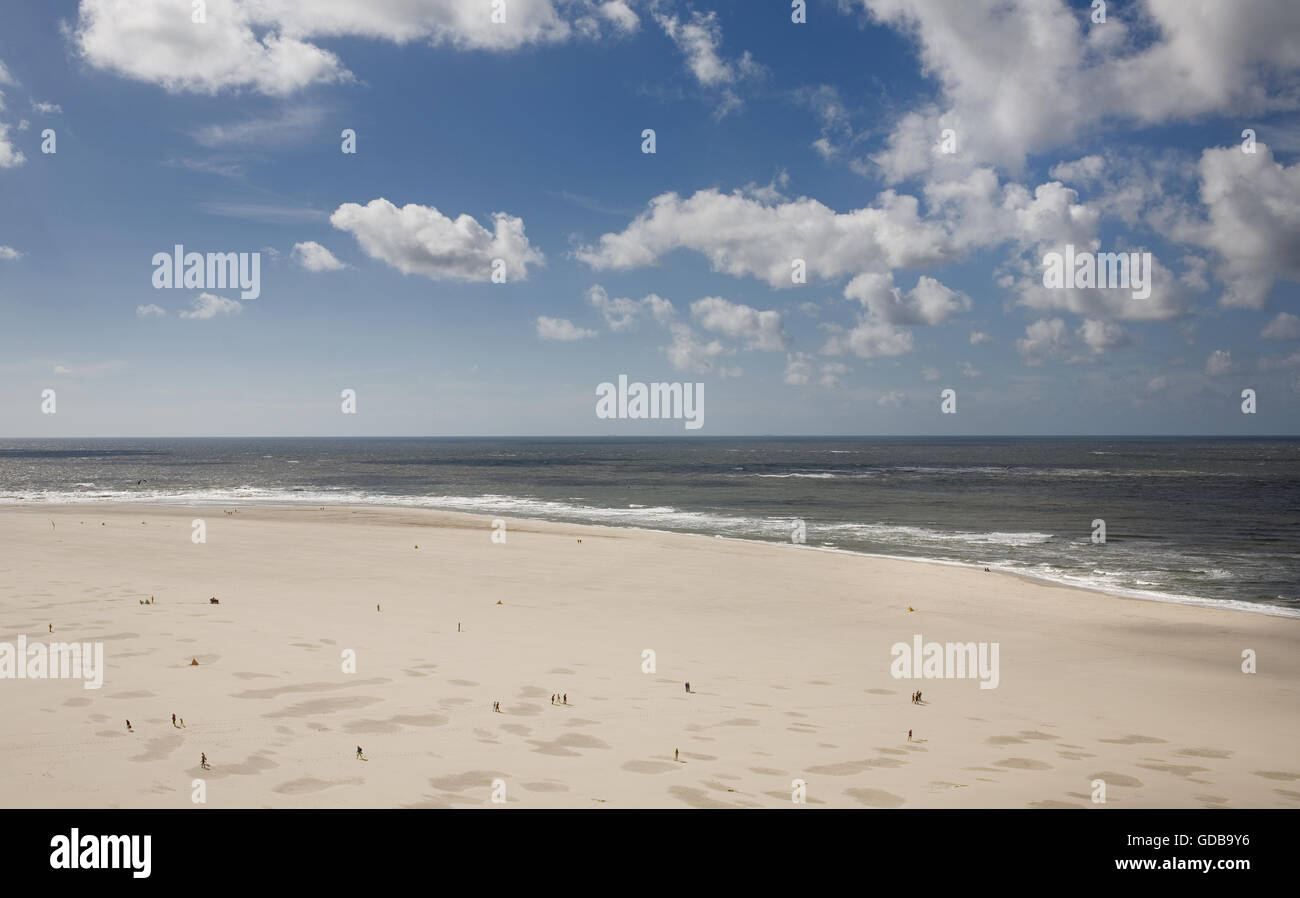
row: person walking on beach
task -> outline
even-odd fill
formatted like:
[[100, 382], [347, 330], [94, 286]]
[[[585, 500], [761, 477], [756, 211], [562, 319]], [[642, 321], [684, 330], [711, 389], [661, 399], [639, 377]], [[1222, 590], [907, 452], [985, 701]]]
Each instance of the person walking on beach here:
[[675, 761], [679, 761], [679, 749], [675, 748], [674, 753], [674, 759]]
[[211, 768], [207, 760], [205, 753], [201, 753], [201, 768], [207, 770]]
[[359, 761], [363, 759], [363, 752], [362, 747], [358, 745], [356, 751], [356, 757]]
[[175, 729], [177, 726], [177, 718], [175, 713], [173, 713], [172, 716], [172, 724]]
[[685, 692], [689, 694], [691, 692], [690, 683], [686, 681], [685, 686]]
[[567, 701], [567, 693], [563, 694], [563, 698], [562, 703], [566, 705], [568, 704]]
[[130, 721], [127, 718], [126, 723], [126, 727], [128, 730], [128, 732], [133, 732], [133, 729]]
[[913, 737], [913, 731], [909, 728], [908, 735], [908, 741], [911, 742]]

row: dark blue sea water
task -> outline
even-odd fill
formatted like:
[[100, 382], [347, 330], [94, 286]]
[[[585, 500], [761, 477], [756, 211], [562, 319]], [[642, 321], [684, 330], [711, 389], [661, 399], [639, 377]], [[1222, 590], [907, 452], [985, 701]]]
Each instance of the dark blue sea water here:
[[[1113, 592], [1178, 601], [1201, 601], [1300, 617], [1300, 441], [1259, 439], [691, 438], [653, 439], [270, 439], [0, 440], [0, 502], [130, 501], [197, 505], [276, 504], [396, 505], [671, 530], [789, 543], [795, 518], [805, 522], [807, 546], [986, 566]], [[1106, 521], [1106, 544], [1091, 542], [1095, 518]]]

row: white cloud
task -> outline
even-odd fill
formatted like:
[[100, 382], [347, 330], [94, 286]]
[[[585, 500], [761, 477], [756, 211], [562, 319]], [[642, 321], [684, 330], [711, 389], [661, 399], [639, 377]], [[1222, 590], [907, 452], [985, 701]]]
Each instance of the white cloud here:
[[32, 109], [43, 115], [61, 114], [62, 110], [60, 105], [47, 102], [38, 102], [33, 100], [31, 103]]
[[706, 297], [691, 303], [691, 313], [704, 329], [716, 332], [743, 341], [746, 349], [771, 350], [784, 350], [787, 340], [779, 311], [760, 311], [746, 305], [730, 302], [722, 297]]
[[179, 311], [179, 317], [183, 319], [200, 320], [209, 320], [221, 315], [226, 316], [236, 314], [242, 311], [243, 305], [238, 300], [229, 299], [209, 293], [202, 293], [193, 301], [191, 309]]
[[[668, 326], [672, 336], [672, 344], [663, 350], [674, 369], [695, 373], [711, 373], [715, 367], [715, 359], [732, 353], [716, 340], [705, 343], [701, 342], [689, 326], [681, 323], [675, 323]], [[737, 374], [734, 368], [720, 372], [724, 376]]]
[[1260, 338], [1274, 340], [1300, 340], [1300, 317], [1285, 312], [1281, 312], [1260, 331]]
[[166, 317], [168, 313], [165, 309], [155, 304], [147, 304], [143, 305], [138, 305], [135, 310], [138, 317], [144, 318], [153, 317]]
[[1076, 333], [1079, 338], [1095, 353], [1101, 353], [1128, 345], [1131, 341], [1124, 329], [1114, 322], [1091, 319], [1086, 319]]
[[1086, 185], [1096, 183], [1105, 169], [1105, 161], [1101, 155], [1089, 155], [1069, 162], [1059, 163], [1051, 168], [1049, 172], [1050, 177], [1056, 180]]
[[969, 362], [959, 362], [957, 366], [960, 373], [965, 377], [969, 379], [974, 379], [980, 377], [981, 373], [974, 365]]
[[1088, 6], [1047, 0], [843, 0], [841, 9], [865, 8], [876, 21], [896, 28], [917, 42], [922, 70], [940, 84], [939, 103], [903, 115], [895, 125], [886, 150], [873, 158], [891, 181], [898, 181], [943, 162], [936, 148], [941, 128], [950, 127], [958, 132], [959, 155], [1015, 170], [1029, 153], [1069, 144], [1110, 124], [1154, 125], [1212, 114], [1256, 115], [1270, 109], [1295, 109], [1297, 98], [1295, 68], [1300, 56], [1291, 37], [1300, 27], [1300, 6], [1289, 0], [1257, 0], [1246, 4], [1200, 3], [1191, 14], [1185, 0], [1148, 0], [1141, 4], [1109, 4], [1107, 23], [1090, 24]]
[[90, 66], [172, 90], [214, 93], [227, 88], [247, 88], [271, 95], [284, 95], [313, 84], [351, 80], [352, 76], [338, 56], [311, 42], [315, 39], [358, 38], [387, 41], [399, 45], [420, 41], [434, 46], [499, 51], [599, 37], [607, 30], [623, 34], [635, 29], [638, 19], [626, 2], [612, 0], [508, 0], [505, 23], [493, 23], [493, 4], [476, 0], [207, 0], [205, 23], [191, 22], [191, 4], [165, 0], [81, 0], [77, 20], [70, 30], [75, 47]]
[[994, 342], [994, 338], [990, 335], [984, 332], [975, 331], [971, 333], [969, 339], [970, 345], [974, 346], [988, 344]]
[[334, 256], [332, 252], [317, 242], [311, 241], [295, 243], [290, 256], [305, 269], [312, 272], [318, 272], [339, 270], [346, 267], [343, 263]]
[[730, 87], [743, 79], [761, 74], [762, 69], [747, 50], [737, 61], [726, 60], [721, 54], [722, 33], [716, 12], [701, 13], [692, 9], [689, 20], [684, 21], [674, 14], [664, 13], [654, 10], [652, 15], [663, 31], [674, 43], [686, 59], [687, 67], [701, 87], [721, 90], [721, 102], [716, 114], [720, 117], [740, 107], [741, 100]]
[[14, 260], [22, 258], [25, 254], [6, 245], [0, 245], [0, 260]]
[[9, 125], [0, 121], [0, 169], [17, 167], [25, 162], [25, 156], [11, 141], [9, 135]]
[[632, 330], [641, 317], [648, 315], [658, 323], [665, 326], [675, 316], [675, 310], [670, 301], [661, 298], [656, 294], [649, 294], [638, 301], [628, 298], [611, 298], [603, 287], [597, 284], [588, 289], [586, 296], [588, 303], [601, 314], [611, 331], [620, 332]]
[[922, 379], [927, 382], [932, 382], [938, 380], [942, 373], [937, 369], [931, 366], [924, 366], [922, 369]]
[[716, 272], [760, 278], [773, 287], [791, 287], [792, 261], [803, 258], [810, 276], [829, 280], [862, 272], [935, 263], [945, 258], [947, 237], [941, 224], [920, 219], [916, 198], [885, 191], [872, 206], [841, 214], [806, 196], [789, 202], [764, 202], [740, 189], [728, 195], [708, 188], [683, 199], [673, 192], [660, 195], [621, 232], [604, 234], [596, 245], [580, 247], [575, 256], [594, 269], [627, 269], [652, 265], [674, 250], [687, 249], [706, 255]]
[[913, 289], [905, 293], [902, 289], [894, 286], [892, 274], [859, 274], [844, 289], [845, 298], [858, 300], [877, 320], [891, 324], [912, 325], [937, 325], [943, 323], [954, 314], [971, 308], [969, 297], [944, 285], [935, 279], [922, 275]]
[[851, 353], [861, 358], [904, 355], [912, 351], [914, 347], [912, 331], [886, 323], [872, 320], [865, 316], [860, 316], [856, 326], [848, 330], [835, 326], [829, 327], [830, 335], [822, 350], [824, 355], [836, 355]]
[[1046, 360], [1063, 355], [1074, 347], [1063, 318], [1041, 319], [1027, 326], [1025, 338], [1017, 339], [1017, 350], [1028, 365], [1035, 366], [1040, 365]]
[[566, 319], [540, 316], [536, 319], [536, 329], [538, 338], [546, 340], [571, 341], [596, 337], [598, 333], [594, 330], [581, 328]]
[[492, 279], [494, 259], [504, 260], [507, 281], [526, 280], [528, 264], [544, 264], [544, 255], [529, 244], [522, 219], [499, 212], [493, 215], [494, 231], [485, 230], [473, 217], [463, 214], [453, 220], [434, 207], [409, 204], [399, 209], [383, 197], [364, 205], [344, 203], [329, 218], [334, 227], [352, 234], [367, 254], [388, 264], [405, 274], [419, 274], [434, 280], [449, 279], [486, 282]]
[[1205, 219], [1182, 218], [1172, 226], [1172, 237], [1212, 250], [1219, 260], [1215, 275], [1228, 288], [1219, 301], [1223, 306], [1262, 309], [1276, 279], [1300, 280], [1300, 177], [1300, 163], [1287, 167], [1275, 161], [1269, 147], [1257, 142], [1255, 154], [1244, 153], [1239, 146], [1205, 149], [1199, 162], [1200, 198], [1209, 211]]
[[1214, 350], [1207, 358], [1205, 366], [1205, 374], [1212, 376], [1220, 376], [1238, 371], [1238, 364], [1232, 359], [1230, 351], [1220, 350]]
[[903, 391], [895, 390], [883, 394], [877, 398], [877, 404], [882, 407], [889, 407], [896, 408], [900, 407], [906, 403], [906, 395]]
[[836, 389], [842, 384], [840, 378], [852, 372], [852, 368], [840, 362], [817, 362], [811, 355], [801, 352], [787, 354], [787, 361], [784, 377], [785, 384], [797, 386], [805, 386], [815, 382], [820, 386], [827, 389]]

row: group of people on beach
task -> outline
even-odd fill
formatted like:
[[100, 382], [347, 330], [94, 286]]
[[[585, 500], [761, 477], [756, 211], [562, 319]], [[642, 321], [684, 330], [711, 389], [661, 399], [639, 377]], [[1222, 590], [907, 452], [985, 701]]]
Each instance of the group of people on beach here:
[[551, 695], [551, 705], [568, 705], [567, 698], [567, 693], [560, 694], [559, 692]]
[[911, 699], [911, 703], [916, 704], [923, 704], [921, 697], [922, 693], [918, 690], [912, 694]]

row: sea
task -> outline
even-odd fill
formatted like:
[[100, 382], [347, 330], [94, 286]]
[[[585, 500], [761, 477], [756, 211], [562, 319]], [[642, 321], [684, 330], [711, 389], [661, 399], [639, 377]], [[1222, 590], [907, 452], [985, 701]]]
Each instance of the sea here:
[[1300, 439], [1146, 438], [810, 438], [257, 438], [0, 440], [0, 503], [136, 502], [192, 506], [278, 505], [411, 507], [690, 533], [782, 544], [791, 549], [848, 552], [976, 566], [1127, 596], [1300, 618]]

